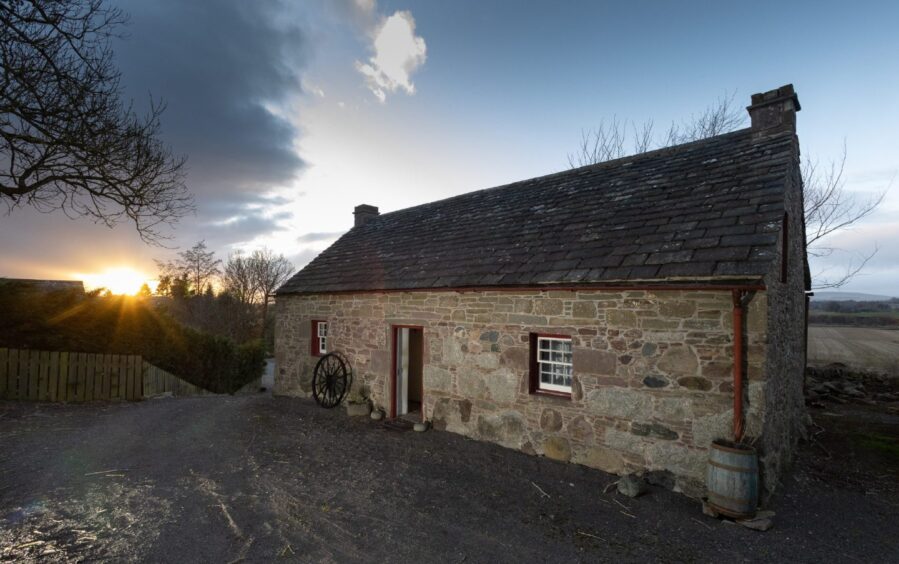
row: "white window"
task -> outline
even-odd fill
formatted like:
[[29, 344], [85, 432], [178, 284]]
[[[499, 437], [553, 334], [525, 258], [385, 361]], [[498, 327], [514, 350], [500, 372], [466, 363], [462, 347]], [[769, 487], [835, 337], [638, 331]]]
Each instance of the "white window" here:
[[323, 355], [327, 353], [327, 340], [328, 322], [317, 322], [317, 329], [318, 349], [319, 353]]
[[570, 338], [541, 336], [537, 335], [537, 347], [538, 389], [566, 393], [572, 393], [572, 343]]

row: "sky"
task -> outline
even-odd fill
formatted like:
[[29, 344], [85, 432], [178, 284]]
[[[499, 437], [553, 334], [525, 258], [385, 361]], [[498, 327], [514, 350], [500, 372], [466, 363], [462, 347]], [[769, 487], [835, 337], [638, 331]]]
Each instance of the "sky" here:
[[699, 113], [722, 97], [732, 96], [738, 107], [747, 105], [751, 94], [793, 82], [802, 104], [797, 126], [803, 156], [827, 165], [847, 149], [846, 189], [864, 199], [889, 190], [877, 212], [853, 228], [833, 235], [827, 244], [840, 250], [827, 257], [812, 259], [812, 272], [820, 280], [837, 277], [857, 257], [878, 250], [869, 263], [843, 290], [899, 296], [899, 152], [892, 133], [899, 131], [899, 3], [831, 2], [584, 2], [319, 0], [289, 1], [120, 0], [115, 3], [131, 15], [126, 35], [113, 43], [125, 97], [141, 109], [152, 98], [166, 102], [161, 136], [174, 152], [188, 157], [187, 185], [196, 198], [196, 214], [181, 220], [163, 247], [144, 244], [130, 224], [109, 227], [21, 208], [0, 217], [0, 276], [91, 280], [108, 268], [132, 269], [150, 280], [155, 277], [154, 259], [166, 259], [202, 239], [224, 259], [230, 253], [266, 246], [286, 255], [298, 269], [352, 226], [354, 206], [365, 203], [387, 212], [462, 193], [563, 170], [583, 131], [615, 118], [640, 123], [650, 119], [661, 129]]

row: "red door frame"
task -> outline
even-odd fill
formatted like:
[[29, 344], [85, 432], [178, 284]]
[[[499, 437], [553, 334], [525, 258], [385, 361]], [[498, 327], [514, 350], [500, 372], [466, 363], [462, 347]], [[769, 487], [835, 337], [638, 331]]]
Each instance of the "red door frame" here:
[[[419, 325], [391, 324], [391, 361], [390, 388], [390, 411], [389, 418], [394, 420], [397, 416], [396, 372], [397, 366], [397, 337], [398, 329], [406, 328], [420, 330], [422, 334], [422, 373], [424, 368], [424, 359], [425, 337], [424, 327]], [[422, 423], [425, 421], [425, 410], [423, 372], [422, 374], [421, 414]]]

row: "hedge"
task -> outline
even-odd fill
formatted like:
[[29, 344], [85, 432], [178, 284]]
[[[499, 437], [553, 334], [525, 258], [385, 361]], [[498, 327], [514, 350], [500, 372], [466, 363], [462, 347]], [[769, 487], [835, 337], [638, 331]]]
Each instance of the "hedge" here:
[[238, 344], [228, 339], [201, 332], [185, 326], [153, 307], [150, 301], [129, 297], [98, 297], [71, 290], [51, 291], [5, 283], [0, 286], [0, 347], [119, 354], [139, 354], [147, 361], [196, 385], [217, 393], [232, 393], [261, 376], [264, 366], [265, 351], [261, 340]]

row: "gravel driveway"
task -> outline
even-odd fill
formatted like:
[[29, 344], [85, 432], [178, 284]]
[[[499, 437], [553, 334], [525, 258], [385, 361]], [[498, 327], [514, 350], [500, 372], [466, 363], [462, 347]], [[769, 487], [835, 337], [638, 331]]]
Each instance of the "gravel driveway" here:
[[[827, 483], [799, 470], [789, 477], [772, 507], [777, 513], [775, 529], [762, 533], [702, 516], [697, 502], [656, 487], [638, 500], [602, 491], [615, 477], [583, 467], [555, 462], [442, 432], [414, 433], [389, 429], [369, 420], [349, 419], [339, 410], [325, 411], [307, 400], [259, 396], [164, 399], [132, 404], [54, 405], [0, 403], [0, 561], [100, 560], [173, 562], [296, 561], [486, 562], [491, 561], [899, 561], [896, 499]], [[809, 447], [802, 456], [815, 456]]]

